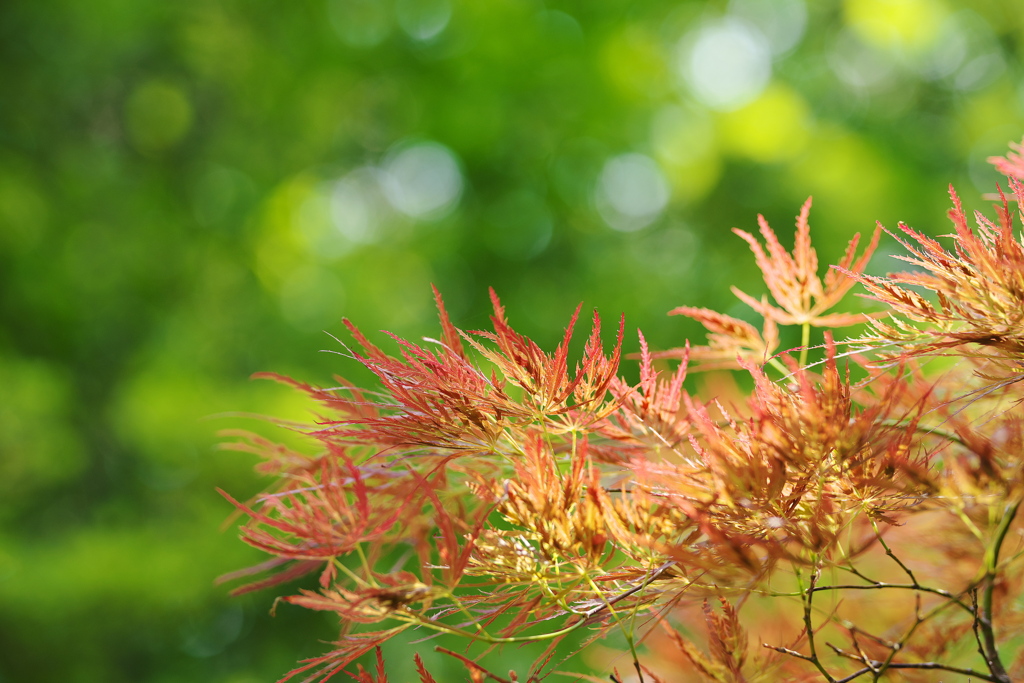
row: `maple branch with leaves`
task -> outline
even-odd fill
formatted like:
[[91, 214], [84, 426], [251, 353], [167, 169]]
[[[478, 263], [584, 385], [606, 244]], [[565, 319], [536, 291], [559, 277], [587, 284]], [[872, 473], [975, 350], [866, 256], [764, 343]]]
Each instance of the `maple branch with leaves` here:
[[[860, 256], [858, 235], [822, 278], [810, 233], [810, 198], [798, 213], [792, 254], [759, 215], [760, 239], [739, 229], [764, 277], [766, 293], [758, 298], [733, 287], [736, 296], [764, 319], [761, 327], [702, 307], [680, 306], [669, 313], [694, 318], [708, 330], [708, 343], [653, 352], [638, 332], [639, 383], [619, 377], [626, 323], [620, 319], [614, 344], [606, 349], [596, 311], [579, 361], [569, 359], [580, 308], [571, 316], [560, 344], [550, 353], [514, 329], [493, 290], [490, 331], [464, 331], [454, 326], [436, 289], [441, 336], [419, 344], [391, 335], [397, 351], [389, 354], [346, 320], [355, 345], [346, 354], [375, 374], [380, 387], [361, 389], [340, 378], [328, 389], [265, 373], [308, 395], [319, 408], [312, 425], [289, 425], [315, 447], [310, 455], [235, 429], [227, 447], [262, 455], [260, 471], [276, 478], [273, 487], [246, 502], [224, 495], [245, 518], [241, 538], [272, 559], [223, 578], [255, 577], [234, 593], [306, 582], [281, 602], [337, 615], [342, 630], [329, 652], [303, 662], [280, 680], [325, 681], [340, 675], [361, 683], [388, 681], [381, 644], [401, 634], [444, 634], [480, 648], [436, 649], [459, 662], [472, 682], [537, 682], [558, 673], [556, 661], [614, 632], [623, 636], [634, 681], [779, 681], [928, 680], [929, 672], [1003, 683], [1024, 678], [1024, 656], [1008, 659], [1007, 647], [1024, 636], [1021, 504], [1024, 493], [1024, 246], [1010, 201], [1024, 205], [1020, 155], [1012, 153], [994, 163], [1008, 178], [1009, 196], [1000, 189], [995, 221], [978, 214], [973, 228], [953, 190], [953, 248], [901, 223], [901, 242], [915, 271], [878, 277], [864, 271], [884, 229], [879, 225]], [[753, 387], [744, 399], [697, 395], [688, 389], [688, 372], [741, 372]], [[521, 674], [500, 675], [486, 668], [488, 651], [503, 644], [523, 645]], [[772, 617], [766, 603], [788, 611], [771, 643], [751, 649], [750, 627]], [[834, 312], [858, 283], [885, 312]], [[779, 354], [780, 326], [800, 328], [801, 346]], [[627, 680], [615, 670], [573, 675], [576, 680]], [[420, 683], [437, 683], [418, 652], [414, 654]], [[862, 332], [836, 342], [836, 329], [858, 325]], [[696, 617], [708, 627], [703, 638], [688, 627]], [[821, 329], [824, 344], [811, 346], [811, 328]]]

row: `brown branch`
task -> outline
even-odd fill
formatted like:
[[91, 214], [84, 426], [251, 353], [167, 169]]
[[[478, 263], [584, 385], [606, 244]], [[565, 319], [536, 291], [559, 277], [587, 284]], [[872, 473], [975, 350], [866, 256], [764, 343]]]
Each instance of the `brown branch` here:
[[[947, 591], [917, 584], [896, 584], [884, 582], [872, 582], [868, 585], [840, 584], [813, 587], [815, 591], [863, 590], [888, 589], [898, 589], [911, 590], [934, 594], [946, 598], [949, 602], [958, 606], [973, 615], [974, 611], [957, 596]], [[866, 581], [869, 580], [858, 573], [854, 572]]]
[[828, 683], [836, 683], [836, 679], [828, 673], [818, 656], [814, 638], [815, 634], [812, 617], [813, 605], [813, 599], [816, 583], [820, 575], [820, 570], [816, 567], [811, 575], [809, 587], [800, 592], [804, 607], [803, 612], [804, 628], [807, 638], [808, 647], [810, 654], [806, 655], [783, 647], [764, 645], [775, 651], [793, 656], [810, 663], [815, 667]]
[[998, 557], [1009, 528], [1019, 509], [1021, 501], [1006, 505], [991, 546], [985, 552], [985, 572], [980, 607], [976, 614], [974, 623], [976, 635], [981, 646], [982, 654], [995, 680], [1001, 683], [1012, 683], [999, 654], [993, 623], [993, 608], [994, 594], [998, 570]]
[[869, 659], [843, 650], [834, 646], [829, 646], [839, 655], [863, 663], [865, 667], [842, 679], [838, 680], [834, 683], [847, 683], [863, 675], [871, 673], [879, 674], [886, 669], [907, 670], [928, 670], [945, 671], [963, 675], [994, 683], [1003, 683], [1001, 679], [973, 669], [957, 667], [936, 662], [901, 663], [893, 662], [887, 664], [882, 661]]

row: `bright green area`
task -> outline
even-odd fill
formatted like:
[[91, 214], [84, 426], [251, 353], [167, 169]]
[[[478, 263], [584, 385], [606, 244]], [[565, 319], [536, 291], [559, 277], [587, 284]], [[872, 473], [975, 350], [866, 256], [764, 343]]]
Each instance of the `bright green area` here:
[[[730, 283], [756, 295], [764, 290], [734, 226], [753, 231], [759, 211], [786, 237], [806, 195], [815, 195], [812, 223], [822, 261], [835, 261], [852, 233], [904, 221], [937, 235], [947, 231], [945, 187], [954, 181], [970, 208], [982, 208], [997, 176], [984, 162], [1024, 134], [1024, 16], [1018, 0], [753, 0], [726, 2], [475, 0], [175, 0], [11, 1], [0, 13], [0, 682], [271, 682], [300, 658], [319, 654], [336, 631], [324, 616], [284, 607], [270, 618], [271, 592], [232, 599], [212, 579], [260, 558], [220, 528], [231, 511], [214, 487], [248, 497], [262, 486], [245, 454], [216, 451], [218, 429], [259, 426], [231, 410], [301, 419], [307, 407], [283, 388], [246, 378], [267, 369], [326, 384], [333, 373], [365, 378], [333, 350], [345, 315], [373, 334], [381, 328], [414, 337], [436, 334], [429, 284], [445, 292], [455, 324], [475, 329], [487, 325], [487, 286], [495, 286], [519, 329], [553, 346], [578, 301], [643, 328], [655, 349], [677, 345], [700, 329], [664, 312], [678, 305], [707, 306], [746, 316], [728, 292]], [[410, 680], [406, 648], [395, 648], [395, 681]], [[497, 659], [504, 670], [522, 654], [509, 650]], [[880, 253], [876, 273], [896, 266]]]

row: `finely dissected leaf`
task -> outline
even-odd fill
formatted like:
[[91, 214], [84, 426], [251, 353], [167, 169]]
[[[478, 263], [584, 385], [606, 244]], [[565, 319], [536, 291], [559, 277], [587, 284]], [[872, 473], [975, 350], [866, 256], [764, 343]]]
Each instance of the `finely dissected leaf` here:
[[357, 683], [388, 683], [388, 679], [385, 671], [383, 654], [381, 648], [378, 646], [375, 651], [376, 661], [376, 671], [372, 674], [359, 665], [356, 672], [348, 674]]
[[482, 683], [486, 680], [492, 680], [498, 683], [513, 683], [512, 681], [491, 672], [486, 669], [465, 656], [442, 647], [437, 647], [437, 651], [452, 657], [458, 660], [464, 664], [474, 683]]
[[[323, 389], [273, 375], [313, 397], [324, 411], [314, 428], [303, 430], [325, 449], [313, 458], [284, 450], [257, 436], [235, 444], [235, 448], [261, 453], [283, 477], [283, 487], [247, 504], [227, 498], [250, 519], [241, 532], [247, 542], [276, 556], [274, 560], [230, 578], [268, 570], [279, 572], [239, 590], [272, 586], [321, 568], [320, 590], [301, 589], [283, 601], [310, 609], [337, 613], [346, 625], [375, 623], [393, 619], [438, 629], [495, 628], [498, 636], [511, 637], [553, 619], [575, 619], [564, 605], [602, 595], [588, 575], [602, 576], [608, 538], [600, 496], [601, 474], [590, 457], [586, 429], [610, 429], [607, 418], [620, 407], [620, 399], [608, 399], [621, 353], [623, 323], [613, 352], [604, 353], [597, 314], [578, 366], [570, 368], [569, 349], [576, 313], [555, 353], [549, 354], [511, 328], [494, 292], [494, 333], [463, 333], [452, 325], [437, 294], [443, 337], [432, 350], [396, 337], [400, 356], [391, 357], [349, 324], [360, 351], [352, 354], [378, 376], [383, 390], [365, 393], [342, 381], [338, 389]], [[678, 408], [682, 374], [662, 388], [649, 367], [637, 409], [645, 416], [662, 415], [667, 422]], [[362, 633], [349, 633], [340, 643], [353, 642], [303, 667], [313, 677], [333, 675], [354, 654], [369, 651]], [[392, 548], [404, 548], [414, 571], [378, 568]], [[454, 596], [466, 575], [511, 582]], [[464, 341], [494, 367], [488, 374], [467, 356]], [[537, 584], [538, 560], [545, 578]], [[546, 599], [554, 591], [561, 603]]]
[[[743, 421], [718, 418], [716, 409], [689, 398], [688, 414], [696, 432], [692, 443], [700, 459], [679, 465], [647, 465], [639, 479], [674, 495], [677, 507], [685, 497], [693, 508], [690, 519], [699, 520], [703, 532], [716, 542], [714, 551], [729, 559], [729, 566], [744, 567], [755, 574], [771, 567], [770, 557], [789, 556], [802, 548], [816, 552], [829, 552], [841, 530], [859, 513], [881, 514], [905, 508], [906, 489], [921, 485], [895, 476], [905, 466], [906, 452], [912, 439], [914, 421], [901, 412], [897, 420], [892, 419], [901, 385], [890, 385], [890, 395], [871, 408], [857, 412], [848, 381], [841, 376], [834, 360], [835, 348], [830, 343], [824, 373], [820, 378], [805, 369], [794, 369], [789, 388], [773, 382], [756, 366], [747, 366], [756, 384], [748, 408], [750, 416]], [[754, 548], [768, 554], [758, 560]], [[720, 571], [714, 565], [705, 566], [710, 573]], [[908, 422], [898, 427], [892, 426], [905, 418]]]
[[860, 234], [851, 240], [840, 263], [841, 270], [828, 272], [823, 283], [817, 273], [818, 266], [817, 253], [811, 245], [808, 217], [811, 203], [810, 197], [804, 204], [798, 217], [794, 251], [792, 256], [783, 248], [775, 234], [763, 216], [758, 216], [760, 232], [766, 242], [765, 248], [750, 233], [737, 229], [733, 230], [750, 245], [767, 286], [778, 306], [757, 300], [733, 286], [732, 291], [742, 300], [763, 316], [784, 325], [799, 325], [808, 324], [820, 327], [841, 327], [863, 322], [865, 315], [844, 313], [826, 314], [828, 310], [837, 305], [856, 281], [851, 274], [862, 272], [877, 246], [880, 230], [876, 229], [868, 246], [860, 257], [855, 258]]
[[442, 343], [450, 350], [462, 358], [467, 358], [462, 343], [461, 333], [451, 322], [443, 301], [442, 297], [438, 289], [432, 285], [436, 306], [438, 310], [442, 332]]
[[285, 557], [279, 557], [251, 567], [226, 574], [218, 577], [217, 583], [229, 582], [244, 576], [260, 573], [291, 563], [287, 568], [274, 574], [268, 578], [233, 589], [230, 594], [235, 596], [268, 588], [300, 578], [322, 568], [323, 560], [308, 560], [292, 562], [291, 558]]
[[[708, 345], [685, 349], [674, 349], [651, 354], [655, 358], [680, 358], [685, 357], [698, 363], [696, 370], [732, 369], [740, 368], [740, 360], [762, 364], [766, 362], [779, 345], [778, 329], [774, 317], [766, 316], [764, 320], [764, 329], [760, 334], [750, 323], [707, 309], [682, 306], [669, 311], [669, 315], [684, 315], [701, 323], [708, 331]], [[767, 302], [762, 300], [762, 305], [767, 307]]]
[[[221, 443], [220, 448], [224, 449], [252, 453], [260, 456], [265, 460], [256, 467], [257, 472], [267, 475], [277, 475], [283, 472], [309, 468], [314, 464], [309, 457], [282, 444], [275, 443], [266, 438], [247, 430], [236, 430], [221, 430], [218, 435], [224, 438], [236, 438], [241, 440]], [[261, 373], [257, 377], [270, 378], [281, 381], [286, 379], [275, 375]], [[285, 383], [296, 384], [287, 379]]]
[[[440, 649], [463, 663], [473, 683], [521, 681], [487, 669], [485, 655], [496, 647], [523, 647], [527, 683], [542, 681], [567, 641], [582, 649], [615, 631], [625, 637], [633, 670], [641, 680], [674, 680], [667, 665], [686, 661], [703, 679], [717, 683], [856, 679], [906, 674], [908, 681], [936, 671], [1009, 683], [997, 648], [1024, 635], [1024, 616], [1014, 598], [1024, 587], [1016, 514], [1024, 497], [1024, 388], [1024, 243], [1016, 238], [1007, 200], [997, 219], [971, 230], [954, 194], [954, 249], [903, 226], [910, 263], [921, 270], [881, 279], [862, 274], [879, 232], [861, 257], [853, 239], [840, 263], [821, 280], [804, 204], [791, 254], [761, 217], [762, 242], [738, 230], [752, 248], [774, 301], [737, 294], [766, 317], [762, 330], [711, 310], [683, 306], [672, 311], [699, 320], [710, 333], [707, 346], [653, 353], [639, 333], [639, 381], [634, 385], [617, 376], [624, 324], [610, 353], [604, 350], [597, 313], [578, 362], [569, 358], [578, 307], [553, 353], [514, 330], [493, 290], [493, 331], [464, 332], [453, 325], [436, 290], [441, 334], [420, 344], [392, 336], [397, 352], [386, 353], [348, 322], [357, 349], [349, 354], [377, 375], [381, 388], [365, 392], [343, 381], [325, 389], [278, 377], [315, 399], [321, 411], [314, 426], [291, 425], [319, 447], [311, 456], [241, 432], [232, 447], [264, 456], [263, 470], [279, 477], [277, 488], [234, 506], [249, 519], [241, 536], [273, 559], [225, 578], [267, 575], [239, 590], [255, 590], [319, 572], [319, 585], [303, 585], [280, 602], [338, 615], [342, 633], [330, 652], [305, 662], [286, 677], [319, 682], [345, 672], [358, 683], [386, 683], [381, 642], [414, 627], [420, 642], [439, 635], [478, 643], [460, 653]], [[874, 325], [873, 347], [840, 355], [828, 330], [820, 364], [777, 352], [779, 324], [834, 326], [861, 318], [829, 311], [857, 280], [893, 308], [894, 318]], [[799, 624], [759, 655], [750, 653], [740, 607], [751, 595], [792, 601]], [[699, 368], [738, 367], [749, 378], [749, 397], [704, 399], [684, 388], [691, 359]], [[685, 606], [701, 606], [709, 633], [701, 650], [667, 623], [687, 614]], [[960, 666], [962, 651], [923, 640], [972, 636], [990, 675]], [[660, 661], [645, 639], [657, 622], [665, 625], [676, 650]], [[971, 362], [934, 372], [909, 356], [952, 353]], [[878, 362], [876, 348], [895, 343], [905, 346], [898, 362]], [[902, 595], [914, 601], [905, 620], [891, 623]], [[419, 683], [437, 683], [416, 656]], [[913, 534], [934, 540], [934, 553], [921, 548]], [[670, 371], [657, 362], [671, 356], [681, 361]], [[923, 286], [937, 292], [935, 301], [914, 289]], [[1018, 200], [1024, 198], [1021, 182], [1010, 180]], [[870, 600], [886, 601], [886, 610], [872, 610]]]
[[709, 658], [697, 647], [682, 636], [674, 629], [663, 623], [665, 629], [670, 639], [703, 679], [712, 683], [733, 683], [729, 676], [728, 671], [721, 663]]
[[683, 405], [684, 390], [683, 385], [687, 375], [689, 346], [681, 350], [681, 361], [675, 372], [665, 379], [652, 363], [655, 355], [651, 353], [643, 334], [639, 333], [640, 347], [640, 384], [633, 387], [618, 378], [608, 387], [617, 400], [618, 409], [603, 422], [595, 426], [600, 435], [613, 439], [614, 445], [610, 446], [597, 442], [591, 450], [596, 461], [625, 465], [634, 457], [652, 457], [651, 449], [674, 449], [685, 440], [689, 427]]
[[[357, 466], [345, 452], [336, 449], [331, 458], [320, 458], [319, 469], [298, 471], [292, 475], [297, 487], [291, 490], [261, 495], [258, 509], [235, 500], [226, 493], [220, 492], [252, 521], [242, 529], [242, 538], [251, 545], [279, 557], [299, 561], [296, 565], [275, 577], [238, 590], [244, 592], [286, 581], [313, 570], [309, 562], [326, 563], [320, 581], [325, 587], [333, 577], [334, 565], [329, 561], [352, 550], [360, 543], [373, 541], [391, 532], [403, 515], [405, 508], [418, 502], [416, 496], [391, 497], [379, 488], [372, 493], [388, 498], [388, 505], [372, 505], [366, 470]], [[332, 486], [327, 482], [345, 482], [346, 486]]]
[[[1005, 198], [997, 209], [996, 223], [976, 213], [977, 229], [970, 229], [959, 197], [951, 187], [950, 192], [954, 205], [949, 215], [954, 224], [953, 250], [948, 252], [935, 240], [903, 224], [899, 227], [911, 240], [898, 239], [911, 255], [898, 257], [919, 269], [882, 278], [855, 273], [848, 274], [865, 285], [871, 297], [888, 304], [896, 315], [890, 324], [876, 323], [872, 334], [859, 341], [877, 345], [896, 343], [904, 349], [905, 355], [919, 355], [940, 352], [965, 345], [974, 345], [979, 351], [973, 354], [989, 360], [1001, 360], [1014, 364], [1024, 355], [1024, 243], [1015, 237], [1013, 215]], [[1024, 200], [1024, 186], [1014, 178], [1009, 182], [1019, 202]], [[934, 302], [906, 287], [920, 288], [938, 295]]]
[[[710, 408], [683, 391], [687, 357], [669, 377], [662, 377], [641, 333], [640, 383], [634, 388], [613, 377], [622, 337], [611, 357], [601, 350], [597, 318], [577, 372], [568, 372], [567, 350], [572, 324], [553, 355], [511, 330], [495, 298], [495, 333], [462, 335], [501, 372], [489, 377], [453, 349], [454, 326], [444, 330], [449, 341], [435, 352], [398, 339], [402, 358], [391, 358], [364, 339], [361, 360], [379, 375], [386, 391], [374, 399], [345, 387], [341, 393], [296, 384], [331, 411], [310, 434], [327, 449], [320, 456], [293, 464], [285, 489], [260, 497], [258, 506], [234, 502], [252, 521], [242, 532], [247, 541], [308, 571], [308, 562], [324, 562], [320, 591], [304, 589], [284, 601], [315, 610], [336, 612], [348, 626], [392, 620], [483, 637], [517, 638], [543, 625], [554, 644], [576, 624], [611, 629], [626, 615], [669, 607], [686, 594], [709, 595], [711, 582], [734, 586], [764, 577], [781, 557], [803, 562], [801, 552], [828, 553], [851, 516], [864, 509], [880, 518], [903, 505], [888, 494], [904, 490], [878, 474], [895, 463], [904, 431], [881, 425], [890, 415], [883, 407], [854, 414], [849, 384], [839, 375], [831, 343], [822, 376], [793, 367], [792, 388], [772, 383], [756, 366], [740, 361], [756, 381], [747, 421], [712, 419]], [[739, 676], [745, 659], [736, 615], [727, 605], [721, 617], [708, 611], [715, 659], [705, 662], [695, 650], [687, 655], [711, 675]], [[372, 647], [359, 632], [344, 635], [341, 648], [306, 665], [313, 678], [328, 676]], [[407, 546], [418, 560], [413, 570], [377, 570], [378, 561], [394, 546]], [[338, 557], [359, 552], [360, 565], [340, 574]], [[495, 677], [479, 665], [468, 666], [474, 680]], [[523, 395], [515, 399], [503, 388], [510, 380]]]
[[[581, 365], [571, 375], [568, 369], [569, 345], [580, 308], [575, 311], [566, 329], [562, 342], [553, 354], [546, 354], [532, 341], [514, 331], [508, 323], [504, 310], [495, 293], [491, 290], [494, 313], [492, 317], [494, 332], [474, 332], [468, 339], [487, 361], [493, 363], [506, 378], [525, 391], [528, 400], [522, 407], [531, 417], [540, 414], [559, 415], [583, 408], [600, 413], [599, 406], [594, 405], [602, 400], [609, 385], [616, 376], [621, 353], [621, 347], [624, 328], [624, 317], [620, 322], [616, 345], [609, 357], [603, 353], [600, 335], [600, 319], [595, 310], [591, 334], [587, 340]], [[475, 339], [483, 339], [493, 342], [496, 349], [489, 348]]]
[[[533, 342], [514, 331], [505, 318], [503, 308], [492, 290], [494, 332], [461, 333], [449, 323], [439, 297], [437, 302], [442, 315], [444, 344], [433, 351], [394, 336], [401, 349], [401, 358], [392, 358], [367, 340], [352, 323], [346, 323], [364, 352], [353, 355], [378, 376], [387, 400], [367, 402], [360, 392], [350, 398], [334, 393], [300, 386], [331, 410], [342, 413], [343, 419], [323, 420], [322, 437], [372, 445], [441, 447], [462, 455], [485, 455], [515, 447], [506, 441], [505, 430], [541, 421], [553, 429], [562, 429], [560, 422], [570, 418], [596, 421], [615, 408], [602, 402], [616, 374], [620, 357], [624, 322], [620, 322], [617, 345], [610, 355], [604, 355], [600, 338], [600, 320], [596, 313], [580, 366], [570, 373], [568, 361], [569, 343], [579, 310], [575, 313], [555, 354], [546, 354]], [[470, 361], [457, 341], [461, 335], [497, 370], [489, 375]], [[523, 392], [523, 399], [514, 399], [509, 392], [509, 383]]]
[[1011, 142], [1010, 145], [1011, 151], [1004, 157], [993, 156], [988, 158], [988, 162], [994, 165], [999, 172], [1008, 177], [1014, 178], [1020, 182], [1024, 182], [1024, 140], [1019, 144]]
[[425, 585], [408, 571], [372, 577], [377, 585], [362, 586], [352, 590], [341, 588], [323, 588], [318, 592], [301, 589], [299, 595], [285, 596], [283, 601], [314, 610], [336, 612], [350, 623], [377, 623], [393, 615], [414, 611], [409, 608], [419, 604], [425, 605], [423, 610], [428, 609], [435, 599], [443, 598], [448, 590]]
[[406, 627], [400, 627], [395, 629], [346, 635], [341, 641], [334, 644], [337, 648], [321, 656], [301, 661], [303, 665], [291, 671], [276, 683], [284, 683], [301, 674], [307, 674], [302, 683], [315, 680], [326, 681], [343, 672], [343, 668], [365, 654], [379, 648], [380, 644], [403, 631]]
[[437, 683], [436, 679], [427, 671], [420, 655], [417, 652], [414, 656], [417, 672], [420, 678], [420, 683]]
[[719, 600], [722, 610], [722, 614], [715, 613], [707, 600], [704, 601], [703, 610], [709, 633], [709, 648], [712, 655], [729, 673], [736, 683], [740, 683], [745, 680], [742, 671], [747, 655], [747, 643], [746, 634], [740, 625], [737, 610], [721, 596]]

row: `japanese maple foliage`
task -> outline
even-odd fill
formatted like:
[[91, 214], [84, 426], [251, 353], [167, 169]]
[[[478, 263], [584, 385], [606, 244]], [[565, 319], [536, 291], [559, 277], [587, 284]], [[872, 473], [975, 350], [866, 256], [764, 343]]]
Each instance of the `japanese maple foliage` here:
[[[771, 298], [732, 291], [765, 320], [762, 329], [710, 310], [683, 306], [670, 312], [694, 318], [708, 328], [709, 343], [653, 353], [639, 333], [639, 383], [619, 378], [625, 321], [608, 349], [596, 311], [580, 360], [569, 358], [578, 308], [553, 353], [514, 330], [494, 292], [491, 331], [462, 331], [452, 323], [437, 292], [441, 337], [416, 343], [393, 336], [396, 352], [386, 352], [346, 321], [357, 346], [349, 354], [376, 375], [380, 387], [362, 390], [342, 380], [325, 389], [267, 374], [308, 394], [320, 407], [316, 423], [300, 430], [318, 448], [310, 457], [241, 431], [231, 447], [262, 454], [276, 485], [246, 504], [224, 494], [247, 518], [241, 539], [272, 556], [266, 563], [226, 578], [261, 575], [235, 592], [269, 588], [315, 573], [283, 602], [337, 614], [342, 630], [329, 652], [304, 662], [282, 679], [326, 680], [339, 675], [364, 683], [388, 681], [380, 644], [403, 632], [456, 636], [481, 648], [442, 651], [462, 664], [470, 681], [539, 681], [553, 675], [596, 681], [742, 681], [965, 680], [1007, 682], [1024, 679], [1024, 658], [1015, 655], [1024, 636], [1022, 528], [1017, 514], [1024, 496], [1024, 244], [1016, 221], [1024, 198], [1020, 155], [994, 160], [1010, 182], [992, 221], [979, 214], [972, 229], [954, 192], [952, 247], [900, 224], [912, 271], [878, 278], [864, 273], [882, 228], [858, 257], [855, 236], [838, 264], [821, 274], [810, 234], [810, 199], [800, 211], [792, 255], [760, 216], [761, 238], [736, 230], [751, 247]], [[624, 636], [629, 671], [568, 675], [565, 647], [588, 647], [610, 631]], [[741, 371], [753, 387], [744, 401], [705, 397], [686, 390], [687, 369]], [[488, 649], [505, 644], [521, 645], [522, 666], [506, 675], [488, 669]], [[845, 297], [858, 282], [888, 311], [852, 314]], [[778, 355], [780, 325], [800, 328], [802, 346]], [[759, 619], [782, 619], [776, 640], [754, 639]], [[836, 342], [834, 329], [862, 323], [867, 332]], [[420, 682], [436, 681], [415, 654]], [[689, 630], [695, 617], [706, 623], [706, 637]], [[822, 328], [823, 344], [811, 347], [811, 328]]]

